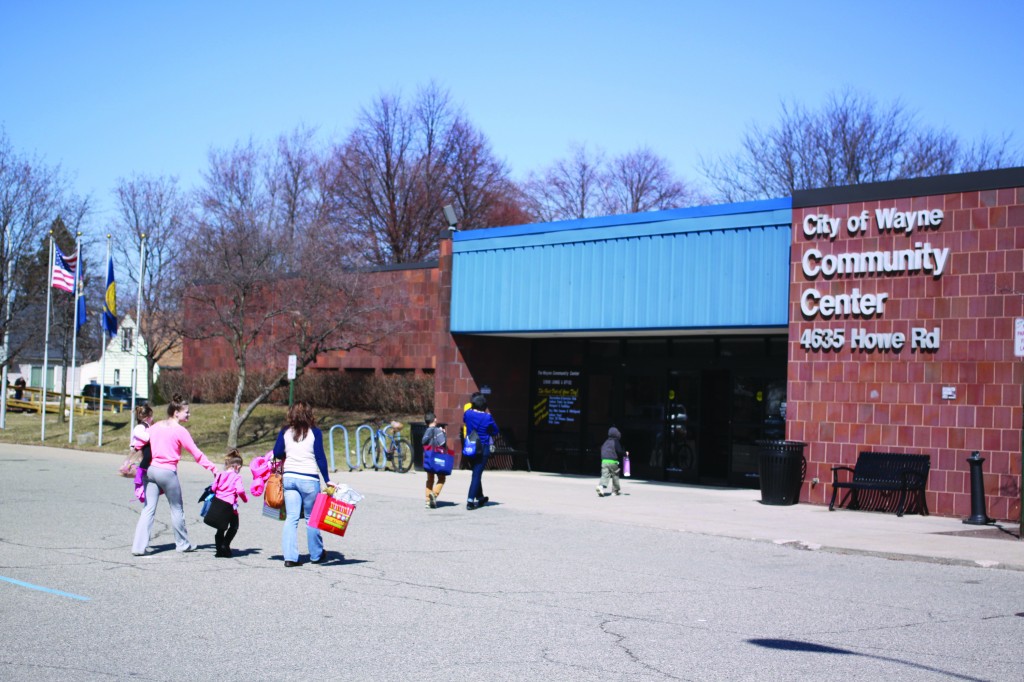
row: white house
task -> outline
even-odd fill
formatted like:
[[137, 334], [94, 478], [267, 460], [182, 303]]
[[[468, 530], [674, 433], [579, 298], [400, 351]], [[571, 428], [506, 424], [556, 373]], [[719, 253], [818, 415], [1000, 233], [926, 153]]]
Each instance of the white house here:
[[[148, 382], [146, 376], [146, 356], [148, 348], [143, 337], [137, 333], [137, 326], [131, 315], [125, 315], [120, 321], [117, 334], [108, 341], [105, 354], [105, 364], [102, 358], [95, 361], [83, 364], [81, 368], [79, 390], [83, 385], [95, 382], [100, 383], [100, 375], [103, 370], [103, 384], [111, 386], [131, 386], [133, 373], [137, 367], [138, 377], [136, 388], [136, 395], [148, 399]], [[159, 364], [155, 368], [154, 381], [159, 375]]]

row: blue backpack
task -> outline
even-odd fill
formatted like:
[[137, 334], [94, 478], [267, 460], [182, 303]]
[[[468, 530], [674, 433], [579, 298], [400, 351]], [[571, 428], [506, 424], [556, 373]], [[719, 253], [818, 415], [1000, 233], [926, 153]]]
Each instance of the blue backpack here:
[[462, 456], [473, 457], [477, 455], [479, 437], [475, 429], [463, 440]]

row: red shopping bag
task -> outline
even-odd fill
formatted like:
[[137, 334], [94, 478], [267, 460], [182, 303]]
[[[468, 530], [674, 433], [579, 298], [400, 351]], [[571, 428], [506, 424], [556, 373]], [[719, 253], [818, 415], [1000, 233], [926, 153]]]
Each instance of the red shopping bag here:
[[325, 493], [320, 493], [317, 497], [307, 523], [318, 529], [341, 536], [344, 536], [351, 516], [355, 509], [355, 505], [350, 503], [341, 501]]

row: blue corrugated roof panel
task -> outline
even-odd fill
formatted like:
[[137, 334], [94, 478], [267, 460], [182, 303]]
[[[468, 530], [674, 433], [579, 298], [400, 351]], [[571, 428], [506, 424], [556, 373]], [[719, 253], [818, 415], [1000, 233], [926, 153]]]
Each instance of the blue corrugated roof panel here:
[[720, 206], [457, 233], [453, 245], [452, 333], [617, 332], [787, 326], [791, 211], [788, 199]]

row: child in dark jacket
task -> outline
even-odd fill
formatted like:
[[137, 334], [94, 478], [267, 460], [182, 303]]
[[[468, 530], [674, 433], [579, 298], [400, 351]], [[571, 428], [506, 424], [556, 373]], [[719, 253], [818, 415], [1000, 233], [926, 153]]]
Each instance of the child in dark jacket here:
[[608, 432], [608, 437], [601, 447], [601, 479], [596, 488], [599, 497], [605, 497], [605, 489], [608, 485], [610, 480], [614, 495], [621, 495], [619, 474], [620, 470], [620, 461], [623, 456], [628, 456], [628, 452], [624, 450], [620, 442], [621, 434], [617, 428], [611, 427]]

